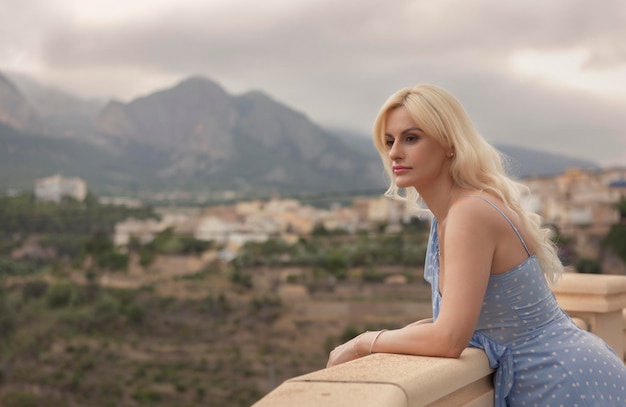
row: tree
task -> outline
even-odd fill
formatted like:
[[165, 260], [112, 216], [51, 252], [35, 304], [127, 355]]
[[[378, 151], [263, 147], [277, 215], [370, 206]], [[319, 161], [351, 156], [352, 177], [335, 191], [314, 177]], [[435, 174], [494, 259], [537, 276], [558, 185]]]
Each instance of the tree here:
[[626, 221], [626, 198], [623, 198], [618, 202], [617, 207], [620, 213], [620, 222], [623, 223]]
[[620, 224], [622, 223], [613, 225], [604, 240], [604, 244], [609, 248], [613, 250], [622, 260], [626, 262], [626, 224]]
[[599, 262], [593, 259], [586, 258], [582, 258], [577, 261], [576, 265], [576, 269], [579, 273], [596, 274], [601, 274], [601, 268]]
[[347, 278], [348, 264], [348, 260], [347, 260], [344, 252], [339, 248], [334, 248], [328, 253], [323, 260], [323, 265], [326, 270], [332, 275], [340, 280]]
[[626, 198], [624, 198], [616, 205], [620, 213], [620, 221], [612, 226], [609, 232], [603, 241], [604, 245], [614, 251], [622, 260], [626, 262]]
[[12, 306], [11, 302], [9, 301], [8, 294], [4, 286], [4, 280], [0, 278], [0, 332], [2, 333], [0, 336], [0, 342], [9, 338], [14, 331], [16, 326], [16, 322], [15, 311]]

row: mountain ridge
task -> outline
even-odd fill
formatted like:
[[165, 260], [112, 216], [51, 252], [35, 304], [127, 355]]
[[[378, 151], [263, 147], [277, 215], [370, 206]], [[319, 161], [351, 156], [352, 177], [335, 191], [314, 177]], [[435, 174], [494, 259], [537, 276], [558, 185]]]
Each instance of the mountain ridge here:
[[14, 84], [0, 71], [0, 123], [5, 123], [17, 129], [24, 130], [36, 130], [39, 118], [34, 108], [28, 102], [26, 98]]
[[[44, 132], [36, 126], [17, 127], [6, 121], [7, 127], [0, 127], [1, 141], [7, 146], [13, 143], [13, 162], [19, 156], [22, 160], [16, 165], [32, 175], [15, 183], [22, 185], [34, 181], [33, 176], [45, 176], [50, 170], [80, 177], [82, 171], [93, 190], [120, 193], [135, 193], [139, 190], [155, 194], [167, 191], [183, 191], [188, 194], [227, 191], [235, 191], [242, 196], [277, 193], [317, 193], [366, 190], [373, 191], [385, 187], [385, 179], [379, 157], [369, 139], [335, 129], [327, 129], [313, 122], [304, 114], [276, 101], [267, 93], [255, 90], [232, 96], [218, 83], [202, 76], [193, 76], [173, 85], [127, 102], [109, 100], [91, 119], [84, 115], [80, 125], [64, 123], [63, 119], [70, 111], [58, 116], [41, 115]], [[521, 172], [556, 173], [571, 166], [596, 167], [592, 162], [551, 155], [548, 159], [537, 150], [506, 147], [503, 151]], [[14, 138], [27, 135], [28, 143], [41, 154], [37, 156], [18, 147]], [[72, 165], [71, 153], [90, 156], [82, 166]], [[1, 163], [10, 157], [5, 150], [0, 155], [0, 171], [20, 172]], [[14, 88], [21, 95], [23, 104], [36, 112], [28, 102], [27, 89]], [[37, 150], [38, 137], [46, 138], [47, 149]], [[0, 112], [12, 111], [5, 106], [7, 100], [0, 98]], [[66, 173], [70, 168], [77, 173]]]

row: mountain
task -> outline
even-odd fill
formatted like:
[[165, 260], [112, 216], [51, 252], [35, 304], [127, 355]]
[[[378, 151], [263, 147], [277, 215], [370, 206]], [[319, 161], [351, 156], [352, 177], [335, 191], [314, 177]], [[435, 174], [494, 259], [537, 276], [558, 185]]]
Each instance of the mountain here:
[[[150, 197], [160, 194], [213, 197], [228, 194], [237, 198], [265, 196], [275, 193], [290, 194], [371, 192], [384, 190], [386, 185], [381, 163], [370, 138], [351, 132], [322, 128], [302, 114], [258, 91], [232, 96], [218, 84], [206, 78], [195, 77], [129, 102], [111, 101], [105, 104], [95, 101], [85, 101], [59, 91], [28, 82], [28, 78], [18, 78], [19, 87], [0, 74], [0, 188], [31, 188], [36, 178], [58, 173], [85, 178], [93, 192], [104, 194], [126, 194]], [[498, 146], [510, 159], [514, 173], [519, 176], [548, 175], [561, 172], [570, 167], [595, 168], [593, 163], [538, 151], [508, 146]]]
[[509, 171], [513, 174], [522, 177], [546, 176], [558, 174], [570, 168], [593, 169], [599, 169], [598, 165], [591, 161], [538, 150], [509, 145], [495, 145], [506, 157]]
[[[229, 94], [216, 83], [204, 78], [193, 77], [170, 88], [158, 91], [127, 103], [112, 100], [90, 119], [81, 103], [75, 103], [75, 117], [83, 117], [81, 127], [68, 119], [72, 110], [51, 108], [40, 114], [46, 130], [36, 131], [15, 125], [15, 120], [0, 128], [0, 172], [0, 188], [31, 186], [36, 178], [57, 172], [85, 178], [93, 190], [100, 192], [135, 192], [140, 190], [147, 194], [182, 192], [188, 194], [227, 191], [236, 191], [239, 196], [247, 195], [254, 196], [276, 193], [315, 193], [371, 190], [383, 186], [382, 165], [345, 146], [334, 136], [309, 120], [302, 114], [257, 91], [235, 96]], [[21, 79], [22, 86], [38, 106], [69, 98], [57, 93], [44, 92]], [[24, 106], [33, 106], [7, 79], [7, 87], [20, 97]], [[9, 118], [20, 117], [8, 113]]]
[[55, 138], [33, 134], [15, 129], [0, 122], [0, 194], [9, 189], [32, 190], [36, 179], [60, 173], [66, 176], [79, 176], [88, 182], [90, 190], [100, 194], [126, 195], [159, 190], [161, 180], [157, 179], [154, 174], [161, 166], [166, 164], [166, 159], [157, 152], [149, 150], [144, 146], [133, 145], [124, 150], [118, 151], [75, 139]]
[[38, 115], [25, 97], [9, 79], [0, 72], [0, 123], [4, 123], [17, 129], [28, 130], [38, 130]]
[[81, 117], [90, 119], [94, 119], [106, 102], [99, 100], [87, 100], [77, 97], [57, 88], [41, 84], [27, 75], [15, 72], [5, 72], [5, 77], [12, 82], [19, 91], [24, 95], [27, 100], [41, 117], [46, 118]]
[[382, 182], [380, 164], [364, 159], [362, 155], [339, 142], [334, 136], [312, 122], [302, 114], [257, 91], [237, 96], [230, 95], [216, 83], [205, 78], [193, 77], [169, 89], [159, 91], [126, 104], [116, 101], [110, 102], [96, 119], [96, 127], [102, 137], [122, 144], [129, 141], [151, 147], [169, 156], [170, 163], [157, 173], [163, 180], [175, 181], [177, 185], [198, 186], [202, 185], [206, 188], [313, 192], [367, 189]]
[[58, 89], [44, 85], [23, 74], [12, 72], [8, 72], [4, 75], [12, 82], [38, 117], [41, 125], [39, 129], [27, 128], [37, 133], [59, 138], [89, 138], [94, 134], [93, 124], [94, 120], [104, 105], [104, 101], [96, 100], [85, 100]]

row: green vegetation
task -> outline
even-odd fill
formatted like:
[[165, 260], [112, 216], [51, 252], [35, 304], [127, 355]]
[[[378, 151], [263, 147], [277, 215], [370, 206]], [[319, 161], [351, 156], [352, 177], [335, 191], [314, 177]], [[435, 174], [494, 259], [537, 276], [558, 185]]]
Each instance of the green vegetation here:
[[32, 393], [25, 391], [14, 391], [6, 394], [2, 399], [2, 405], [6, 407], [38, 407], [39, 403], [36, 395]]
[[576, 264], [576, 269], [579, 273], [596, 274], [601, 274], [601, 267], [598, 261], [588, 258], [580, 258]]
[[[83, 203], [68, 198], [59, 203], [36, 200], [32, 193], [13, 197], [0, 197], [0, 223], [3, 229], [0, 235], [0, 276], [25, 275], [48, 271], [57, 271], [80, 267], [88, 257], [93, 259], [94, 267], [105, 270], [125, 271], [128, 265], [128, 255], [120, 252], [115, 248], [111, 239], [115, 223], [131, 217], [141, 219], [158, 217], [150, 208], [140, 208], [134, 209], [117, 206], [100, 204], [95, 196], [89, 194]], [[12, 258], [11, 253], [23, 246], [29, 247], [28, 253], [18, 258]]]
[[[315, 354], [298, 356], [288, 348], [289, 342], [279, 340], [267, 345], [272, 336], [271, 322], [284, 313], [284, 306], [275, 295], [256, 295], [248, 301], [222, 292], [197, 300], [159, 297], [146, 290], [120, 290], [91, 285], [78, 285], [67, 280], [49, 284], [42, 280], [8, 284], [0, 279], [0, 359], [1, 371], [0, 406], [54, 406], [58, 405], [125, 406], [219, 405], [248, 406], [261, 397], [266, 390], [258, 390], [259, 380], [266, 380], [267, 370], [263, 361], [267, 352], [271, 351], [281, 379], [319, 368], [317, 361], [324, 357], [320, 347]], [[203, 280], [189, 281], [193, 284], [210, 279], [226, 279], [214, 274], [202, 274]], [[41, 389], [35, 392], [24, 391], [35, 387]]]
[[626, 199], [622, 199], [617, 205], [620, 212], [620, 222], [612, 226], [604, 241], [604, 244], [615, 252], [622, 260], [626, 262]]
[[[366, 268], [361, 277], [366, 282], [382, 282], [386, 276], [376, 270], [377, 266], [399, 265], [418, 268], [423, 264], [426, 252], [428, 233], [425, 227], [413, 223], [405, 226], [402, 232], [395, 234], [375, 233], [371, 234], [349, 235], [345, 233], [330, 232], [321, 227], [316, 228], [314, 234], [291, 245], [278, 238], [259, 243], [247, 242], [240, 252], [234, 263], [241, 269], [263, 266], [270, 267], [284, 267], [295, 266], [313, 269], [312, 277], [316, 280], [323, 280], [329, 277], [342, 281], [349, 277], [349, 270], [355, 268]], [[291, 282], [297, 282], [298, 278], [290, 275]]]
[[112, 233], [115, 223], [130, 217], [141, 219], [157, 217], [151, 208], [128, 208], [120, 206], [102, 205], [94, 195], [88, 195], [84, 202], [80, 202], [70, 199], [66, 199], [60, 203], [37, 200], [33, 194], [25, 194], [14, 197], [0, 197], [0, 221], [4, 236], [25, 236], [36, 234], [79, 236], [92, 235], [96, 233]]
[[155, 259], [158, 254], [170, 255], [199, 255], [212, 248], [213, 243], [196, 239], [190, 236], [183, 236], [174, 234], [173, 228], [167, 228], [156, 236], [149, 244], [141, 245], [135, 238], [129, 245], [129, 250], [138, 252], [140, 256], [140, 264], [145, 267], [150, 265]]
[[[141, 219], [158, 218], [151, 208], [128, 208], [117, 206], [99, 204], [95, 196], [89, 195], [83, 203], [68, 199], [59, 203], [37, 201], [31, 193], [15, 197], [0, 197], [0, 224], [4, 225], [0, 237], [0, 275], [26, 275], [53, 270], [64, 270], [79, 269], [88, 259], [92, 259], [92, 271], [127, 271], [129, 264], [129, 253], [121, 251], [114, 246], [112, 239], [114, 224], [129, 218]], [[130, 242], [128, 251], [138, 253], [141, 265], [146, 268], [153, 263], [157, 255], [198, 255], [211, 248], [212, 244], [192, 237], [175, 235], [172, 229], [167, 229], [162, 232], [150, 243], [143, 245], [135, 239]], [[25, 245], [35, 249], [36, 254], [30, 254], [17, 259], [10, 256], [12, 252]]]

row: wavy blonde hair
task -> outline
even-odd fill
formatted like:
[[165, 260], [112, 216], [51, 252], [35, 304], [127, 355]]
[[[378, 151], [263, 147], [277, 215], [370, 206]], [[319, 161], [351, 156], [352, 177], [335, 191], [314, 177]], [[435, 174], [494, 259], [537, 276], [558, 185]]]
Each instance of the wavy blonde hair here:
[[454, 151], [455, 155], [450, 167], [450, 174], [455, 184], [463, 188], [482, 190], [500, 198], [508, 208], [518, 215], [548, 281], [555, 282], [563, 271], [563, 266], [557, 255], [556, 247], [550, 238], [550, 229], [542, 227], [540, 215], [522, 209], [521, 198], [530, 193], [527, 186], [512, 179], [506, 174], [504, 157], [478, 133], [468, 115], [457, 99], [447, 91], [437, 86], [423, 84], [399, 90], [390, 97], [381, 108], [374, 124], [373, 135], [374, 143], [380, 155], [391, 184], [385, 194], [389, 198], [407, 201], [423, 209], [423, 202], [416, 188], [408, 188], [401, 191], [393, 181], [391, 165], [385, 143], [385, 131], [387, 115], [390, 111], [400, 107], [405, 107], [413, 119], [425, 133], [434, 138], [444, 149]]

